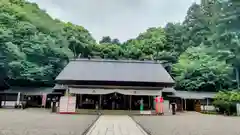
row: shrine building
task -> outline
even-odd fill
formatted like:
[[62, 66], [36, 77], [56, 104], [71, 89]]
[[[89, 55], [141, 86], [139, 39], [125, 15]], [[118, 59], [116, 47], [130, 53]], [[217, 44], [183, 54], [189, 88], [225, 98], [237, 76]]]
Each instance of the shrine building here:
[[77, 59], [75, 60], [71, 60], [56, 78], [56, 84], [54, 88], [54, 92], [60, 92], [70, 94], [76, 96], [76, 108], [81, 109], [94, 109], [97, 104], [100, 109], [127, 110], [139, 110], [139, 101], [142, 99], [144, 103], [144, 109], [149, 110], [154, 108], [154, 97], [159, 96], [163, 96], [166, 94], [170, 94], [174, 92], [172, 88], [174, 85], [174, 81], [165, 69], [160, 62], [152, 61], [144, 61], [122, 60], [114, 60], [92, 59]]

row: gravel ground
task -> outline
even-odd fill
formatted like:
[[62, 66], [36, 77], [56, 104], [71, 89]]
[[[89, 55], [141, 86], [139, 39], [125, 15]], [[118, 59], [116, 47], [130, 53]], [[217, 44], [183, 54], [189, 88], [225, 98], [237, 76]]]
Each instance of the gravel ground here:
[[80, 135], [96, 120], [97, 116], [91, 115], [71, 115], [51, 114], [48, 109], [48, 111], [40, 110], [13, 110], [1, 109], [0, 112], [0, 135]]
[[146, 130], [152, 135], [240, 135], [240, 117], [228, 117], [212, 115], [205, 115], [197, 113], [187, 113], [183, 114], [174, 116], [134, 116], [133, 118]]

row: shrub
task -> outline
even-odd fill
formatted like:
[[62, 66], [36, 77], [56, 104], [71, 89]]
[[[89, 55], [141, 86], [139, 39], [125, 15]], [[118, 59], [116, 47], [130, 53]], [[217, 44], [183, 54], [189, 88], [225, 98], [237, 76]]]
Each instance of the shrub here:
[[231, 91], [222, 91], [218, 93], [215, 97], [213, 104], [217, 109], [218, 107], [218, 113], [230, 115], [234, 115], [232, 114], [236, 113], [236, 105], [239, 101], [240, 103], [240, 92], [235, 90]]

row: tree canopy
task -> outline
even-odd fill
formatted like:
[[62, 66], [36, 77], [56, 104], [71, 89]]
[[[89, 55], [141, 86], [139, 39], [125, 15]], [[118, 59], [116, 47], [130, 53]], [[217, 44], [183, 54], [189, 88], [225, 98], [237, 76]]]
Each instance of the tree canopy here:
[[200, 46], [196, 47], [189, 47], [185, 52], [180, 55], [178, 63], [174, 64], [173, 72], [176, 77], [177, 83], [177, 87], [180, 89], [200, 91], [212, 91], [216, 90], [225, 89], [231, 86], [233, 82], [229, 75], [232, 73], [232, 66], [228, 64], [224, 61], [218, 59], [216, 56], [212, 55], [210, 51], [214, 51], [213, 49], [204, 47], [205, 46]]
[[80, 53], [84, 56], [88, 55], [90, 50], [85, 46], [91, 45], [96, 43], [87, 30], [80, 26], [75, 25], [70, 23], [64, 23], [58, 20], [53, 19], [36, 5], [37, 4], [27, 2], [23, 0], [3, 0], [0, 4], [0, 53], [5, 57], [4, 61], [5, 68], [9, 78], [13, 81], [23, 80], [37, 82], [39, 81], [52, 83], [55, 77], [62, 69], [67, 61], [71, 58], [78, 56]]
[[117, 38], [113, 39], [109, 36], [105, 36], [97, 43], [88, 31], [83, 27], [70, 23], [66, 23], [56, 19], [51, 18], [45, 11], [40, 9], [37, 4], [28, 2], [24, 0], [2, 0], [0, 4], [0, 51], [1, 65], [0, 72], [6, 74], [14, 85], [25, 82], [42, 82], [52, 84], [54, 79], [71, 58], [85, 58], [89, 57], [93, 58], [116, 59], [153, 60], [159, 60], [164, 62], [167, 70], [176, 81], [176, 89], [195, 91], [218, 91], [224, 89], [233, 89], [237, 88], [237, 82], [239, 74], [240, 64], [240, 28], [238, 24], [240, 24], [240, 5], [238, 0], [201, 0], [201, 4], [193, 3], [189, 8], [184, 21], [180, 23], [169, 22], [165, 27], [157, 27], [149, 28], [144, 32], [140, 33], [137, 37], [121, 43]]

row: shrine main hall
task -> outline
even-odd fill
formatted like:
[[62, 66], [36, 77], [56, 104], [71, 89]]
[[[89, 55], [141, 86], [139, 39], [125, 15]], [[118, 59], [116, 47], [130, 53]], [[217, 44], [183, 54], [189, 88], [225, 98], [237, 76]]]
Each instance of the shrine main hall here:
[[173, 89], [172, 88], [174, 85], [174, 81], [168, 73], [160, 62], [154, 61], [144, 61], [122, 60], [89, 59], [74, 59], [76, 60], [71, 60], [56, 78], [56, 84], [54, 88], [54, 92], [58, 92], [67, 93], [76, 96], [76, 108], [81, 109], [95, 109], [96, 105], [101, 109], [120, 110], [139, 110], [140, 100], [143, 100], [145, 110], [152, 109], [154, 108], [154, 98], [157, 96], [163, 96], [163, 98], [165, 94], [171, 94]]

